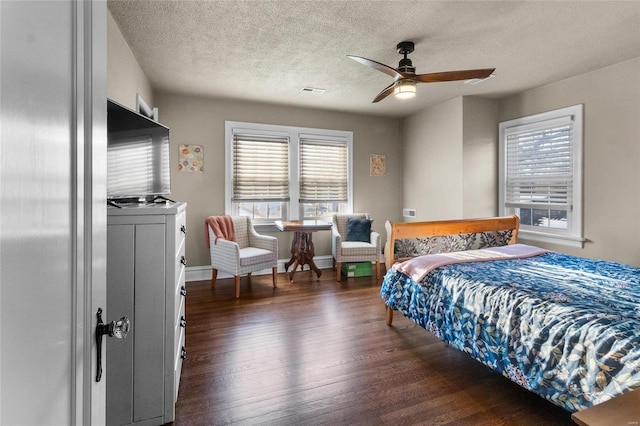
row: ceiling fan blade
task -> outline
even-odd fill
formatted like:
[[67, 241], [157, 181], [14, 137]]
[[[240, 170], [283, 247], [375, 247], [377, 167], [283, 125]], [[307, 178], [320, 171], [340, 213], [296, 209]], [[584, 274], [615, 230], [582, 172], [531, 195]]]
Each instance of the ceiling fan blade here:
[[395, 69], [391, 67], [381, 63], [366, 58], [350, 55], [346, 55], [350, 58], [366, 66], [368, 66], [384, 73], [396, 79], [405, 77]]
[[471, 70], [451, 71], [416, 75], [411, 79], [417, 82], [423, 82], [427, 83], [432, 82], [442, 82], [464, 80], [472, 79], [476, 78], [481, 79], [489, 77], [495, 70], [495, 68], [491, 69], [479, 69]]
[[381, 91], [376, 97], [373, 101], [372, 103], [376, 103], [380, 101], [385, 98], [392, 93], [396, 84], [396, 82], [394, 82]]

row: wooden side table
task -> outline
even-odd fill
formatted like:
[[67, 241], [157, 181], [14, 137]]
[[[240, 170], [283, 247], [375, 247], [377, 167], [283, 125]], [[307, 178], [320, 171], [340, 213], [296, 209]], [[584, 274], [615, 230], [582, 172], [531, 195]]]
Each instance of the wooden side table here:
[[303, 267], [306, 263], [316, 273], [318, 278], [321, 276], [321, 271], [315, 264], [313, 260], [315, 253], [312, 238], [313, 232], [331, 229], [331, 223], [319, 220], [304, 220], [302, 221], [276, 221], [276, 227], [281, 231], [285, 231], [294, 232], [291, 249], [291, 257], [289, 261], [285, 263], [285, 270], [289, 271], [290, 266], [294, 265], [289, 273], [288, 271], [290, 281], [292, 281], [298, 266]]
[[616, 397], [610, 400], [578, 412], [572, 414], [571, 419], [580, 426], [636, 426], [640, 424], [640, 388]]

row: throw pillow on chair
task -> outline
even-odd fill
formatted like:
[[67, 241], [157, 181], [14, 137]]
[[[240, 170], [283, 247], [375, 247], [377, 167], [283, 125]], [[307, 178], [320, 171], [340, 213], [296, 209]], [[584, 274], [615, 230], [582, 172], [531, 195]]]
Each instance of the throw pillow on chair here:
[[370, 234], [371, 232], [371, 220], [363, 218], [348, 218], [347, 226], [347, 230], [346, 241], [351, 241], [370, 242], [371, 238]]

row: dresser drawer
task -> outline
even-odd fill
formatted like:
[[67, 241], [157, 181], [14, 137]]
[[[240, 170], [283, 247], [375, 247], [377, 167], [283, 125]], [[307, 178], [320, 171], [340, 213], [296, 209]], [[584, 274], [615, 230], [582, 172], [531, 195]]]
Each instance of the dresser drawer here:
[[174, 347], [179, 349], [179, 343], [182, 338], [183, 342], [185, 340], [183, 338], [186, 326], [186, 318], [184, 298], [182, 298], [182, 301], [177, 312], [174, 325], [175, 329], [174, 338]]
[[176, 285], [176, 291], [174, 299], [173, 297], [174, 308], [173, 312], [174, 314], [174, 318], [177, 322], [177, 318], [181, 315], [181, 305], [185, 304], [186, 291], [186, 287], [183, 280], [177, 287]]
[[176, 287], [178, 287], [184, 282], [185, 276], [185, 270], [187, 261], [185, 255], [185, 248], [184, 243], [180, 248], [176, 255], [175, 260], [175, 271], [174, 282], [176, 283]]
[[176, 401], [178, 396], [179, 386], [181, 371], [183, 360], [183, 355], [186, 356], [185, 347], [185, 335], [183, 330], [179, 344], [177, 347], [177, 349], [174, 366], [174, 395], [174, 402]]

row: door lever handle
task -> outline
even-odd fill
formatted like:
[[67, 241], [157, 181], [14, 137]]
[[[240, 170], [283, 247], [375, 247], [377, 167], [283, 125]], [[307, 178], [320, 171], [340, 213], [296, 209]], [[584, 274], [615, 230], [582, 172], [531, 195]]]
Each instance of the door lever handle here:
[[95, 334], [97, 349], [97, 365], [96, 382], [100, 382], [102, 375], [102, 335], [108, 335], [109, 337], [126, 338], [131, 326], [129, 319], [125, 316], [116, 321], [112, 321], [108, 324], [104, 324], [102, 318], [102, 308], [98, 308], [97, 314], [97, 322]]

